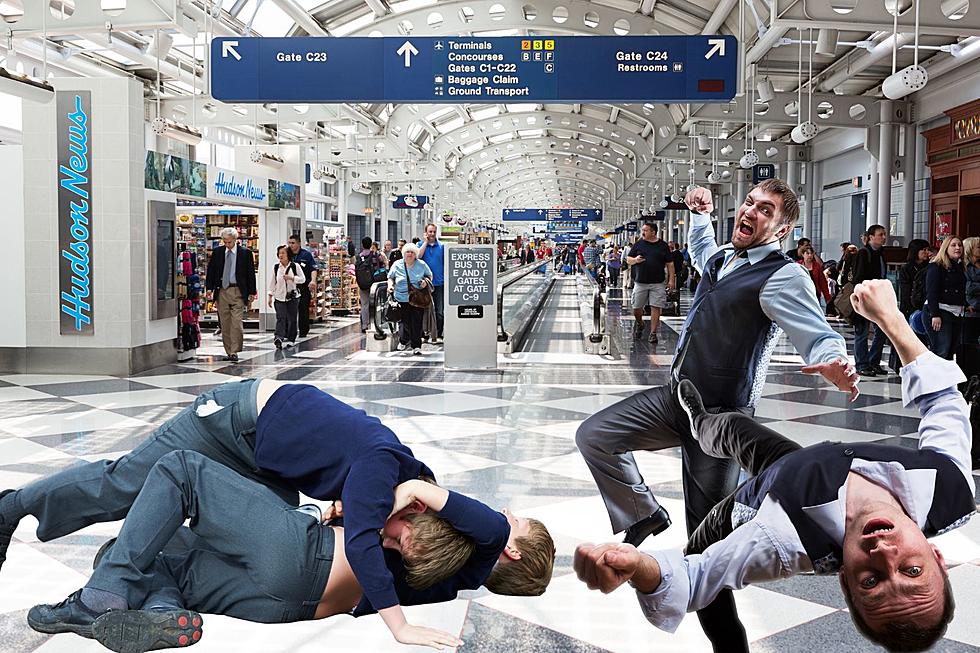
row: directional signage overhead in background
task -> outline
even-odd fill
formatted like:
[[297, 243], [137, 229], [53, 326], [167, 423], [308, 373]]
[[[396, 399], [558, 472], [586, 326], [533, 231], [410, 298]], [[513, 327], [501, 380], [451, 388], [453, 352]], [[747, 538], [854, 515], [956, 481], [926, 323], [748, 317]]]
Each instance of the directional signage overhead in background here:
[[521, 208], [504, 209], [502, 217], [504, 221], [531, 221], [535, 222], [570, 221], [586, 222], [591, 221], [600, 221], [604, 218], [602, 209], [551, 209], [539, 208], [533, 209]]
[[415, 209], [424, 207], [428, 202], [428, 196], [422, 195], [398, 195], [396, 199], [392, 202], [392, 209]]
[[588, 230], [588, 222], [577, 220], [550, 220], [547, 224], [547, 233], [554, 234], [585, 234]]
[[735, 36], [566, 36], [527, 38], [521, 37], [351, 37], [217, 38], [212, 41], [210, 78], [212, 96], [220, 101], [248, 103], [285, 102], [335, 103], [347, 102], [461, 103], [556, 102], [566, 103], [729, 102], [735, 95], [738, 62]]

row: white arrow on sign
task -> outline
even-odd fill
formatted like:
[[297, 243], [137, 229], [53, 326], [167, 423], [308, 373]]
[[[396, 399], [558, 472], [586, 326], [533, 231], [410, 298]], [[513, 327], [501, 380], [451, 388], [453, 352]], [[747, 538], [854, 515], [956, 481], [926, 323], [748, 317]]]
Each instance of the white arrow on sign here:
[[397, 50], [396, 54], [404, 56], [404, 66], [407, 68], [411, 66], [411, 57], [418, 54], [419, 52], [411, 42], [407, 41]]
[[725, 39], [708, 39], [708, 44], [713, 47], [705, 54], [705, 59], [711, 59], [716, 53], [723, 57], [726, 53], [725, 43]]
[[239, 45], [239, 41], [235, 40], [233, 41], [226, 41], [222, 42], [222, 58], [226, 58], [230, 55], [233, 56], [236, 60], [241, 61], [242, 59], [241, 55], [234, 48]]

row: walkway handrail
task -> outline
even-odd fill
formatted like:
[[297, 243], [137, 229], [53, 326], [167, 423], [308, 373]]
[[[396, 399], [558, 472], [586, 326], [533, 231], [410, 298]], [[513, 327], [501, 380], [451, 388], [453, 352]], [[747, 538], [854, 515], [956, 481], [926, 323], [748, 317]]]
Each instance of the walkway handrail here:
[[603, 317], [602, 312], [605, 302], [599, 283], [593, 276], [591, 272], [586, 269], [584, 271], [586, 279], [593, 285], [593, 333], [588, 336], [590, 342], [597, 343], [602, 342], [605, 336], [605, 324], [606, 320]]
[[559, 254], [521, 267], [517, 269], [529, 268], [521, 272], [516, 272], [513, 276], [502, 282], [498, 280], [497, 289], [497, 342], [507, 342], [509, 338], [509, 334], [504, 330], [503, 319], [504, 304], [503, 302], [505, 289], [527, 276], [537, 271], [542, 265], [546, 266], [552, 263], [559, 258]]
[[389, 323], [382, 322], [382, 315], [383, 311], [379, 309], [388, 302], [387, 281], [374, 282], [369, 293], [370, 302], [369, 307], [369, 315], [374, 328], [373, 336], [375, 340], [385, 340], [389, 335], [385, 331], [386, 323], [391, 333], [394, 333], [395, 327]]

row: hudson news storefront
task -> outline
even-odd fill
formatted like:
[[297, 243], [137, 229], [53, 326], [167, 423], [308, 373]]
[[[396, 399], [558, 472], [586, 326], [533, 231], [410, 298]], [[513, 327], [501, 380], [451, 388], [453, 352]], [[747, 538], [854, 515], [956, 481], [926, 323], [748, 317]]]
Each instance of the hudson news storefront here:
[[[163, 298], [176, 300], [178, 311], [178, 348], [185, 358], [194, 353], [194, 325], [205, 332], [218, 326], [216, 304], [204, 299], [203, 286], [207, 264], [212, 251], [221, 246], [220, 233], [226, 227], [235, 227], [240, 235], [240, 243], [253, 252], [257, 278], [257, 298], [246, 313], [245, 329], [264, 329], [274, 325], [275, 315], [262, 299], [266, 296], [268, 277], [276, 259], [276, 247], [286, 243], [289, 233], [301, 233], [303, 197], [302, 185], [216, 167], [170, 154], [146, 151], [144, 179], [152, 251], [158, 252], [150, 264], [159, 270], [157, 293]], [[171, 261], [176, 267], [169, 276], [161, 261]], [[221, 353], [204, 350], [196, 353]]]

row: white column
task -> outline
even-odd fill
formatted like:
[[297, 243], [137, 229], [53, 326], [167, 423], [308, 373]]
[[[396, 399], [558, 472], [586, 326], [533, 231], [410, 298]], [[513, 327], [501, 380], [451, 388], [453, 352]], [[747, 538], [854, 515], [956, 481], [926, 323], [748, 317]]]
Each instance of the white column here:
[[878, 163], [873, 156], [870, 163], [870, 172], [871, 178], [868, 193], [868, 197], [866, 211], [866, 222], [865, 227], [869, 227], [876, 224], [877, 218], [878, 191], [879, 183], [879, 170]]
[[351, 232], [350, 225], [348, 221], [348, 183], [346, 179], [339, 177], [335, 185], [337, 200], [337, 220], [344, 225], [344, 229], [345, 235], [350, 236]]
[[716, 219], [715, 230], [715, 234], [716, 242], [720, 244], [723, 242], [723, 228], [726, 217], [729, 204], [731, 200], [729, 195], [720, 195], [715, 202], [716, 209], [715, 214]]
[[[380, 195], [379, 205], [380, 217], [380, 239], [382, 247], [387, 239], [388, 241], [388, 229], [389, 213], [391, 210], [391, 203], [388, 199], [388, 194], [389, 188], [386, 183], [382, 188]], [[392, 245], [393, 248], [397, 246], [397, 242], [393, 242]]]
[[813, 241], [814, 239], [812, 214], [816, 189], [814, 181], [814, 164], [809, 161], [802, 163], [803, 172], [805, 179], [804, 183], [805, 191], [805, 206], [801, 207], [802, 219], [803, 235]]
[[891, 191], [892, 167], [895, 151], [895, 128], [892, 119], [892, 102], [884, 99], [880, 104], [881, 117], [879, 143], [878, 170], [878, 194], [876, 223], [884, 226], [890, 233]]
[[902, 235], [904, 236], [906, 245], [914, 236], [915, 194], [915, 188], [917, 148], [919, 135], [918, 126], [914, 124], [905, 125], [905, 163], [903, 175], [903, 210], [901, 222], [902, 226]]

